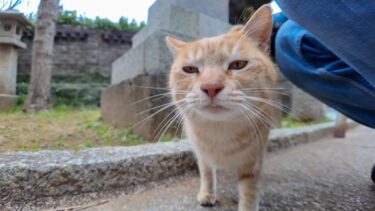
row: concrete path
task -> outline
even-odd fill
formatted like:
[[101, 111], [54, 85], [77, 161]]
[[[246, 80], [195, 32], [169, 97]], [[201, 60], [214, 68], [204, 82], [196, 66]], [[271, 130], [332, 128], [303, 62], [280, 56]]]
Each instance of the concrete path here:
[[[337, 139], [329, 138], [316, 142], [295, 147], [281, 152], [270, 154], [266, 159], [263, 185], [264, 192], [261, 204], [261, 210], [302, 210], [306, 211], [327, 210], [338, 210], [343, 211], [348, 210], [375, 210], [375, 186], [370, 179], [370, 173], [372, 166], [375, 162], [375, 130], [363, 127], [359, 127], [350, 131], [346, 139]], [[108, 203], [87, 209], [96, 211], [109, 210], [119, 211], [124, 210], [157, 210], [161, 211], [192, 210], [236, 210], [237, 198], [237, 191], [232, 174], [225, 172], [220, 172], [218, 191], [219, 204], [212, 208], [203, 208], [198, 205], [195, 196], [198, 189], [199, 181], [197, 177], [193, 177], [157, 188], [135, 194], [114, 199], [110, 199]]]

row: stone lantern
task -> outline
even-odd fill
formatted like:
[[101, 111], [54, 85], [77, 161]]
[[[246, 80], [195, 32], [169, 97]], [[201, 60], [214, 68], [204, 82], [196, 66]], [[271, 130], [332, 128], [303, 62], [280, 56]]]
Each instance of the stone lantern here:
[[17, 63], [17, 56], [18, 58], [17, 49], [26, 49], [26, 44], [21, 41], [22, 32], [24, 27], [32, 24], [22, 15], [22, 14], [16, 11], [12, 10], [7, 10], [9, 11], [0, 12], [0, 110], [7, 110], [13, 106], [17, 102], [16, 89]]

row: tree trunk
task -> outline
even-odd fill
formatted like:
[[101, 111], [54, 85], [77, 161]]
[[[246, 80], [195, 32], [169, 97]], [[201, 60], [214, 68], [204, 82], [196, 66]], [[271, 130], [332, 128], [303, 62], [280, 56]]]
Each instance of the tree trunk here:
[[34, 35], [32, 54], [32, 62], [30, 83], [28, 91], [28, 95], [26, 103], [24, 106], [24, 112], [37, 112], [50, 109], [51, 107], [51, 79], [53, 59], [54, 39], [56, 28], [56, 24], [59, 11], [59, 0], [41, 0], [39, 5]]

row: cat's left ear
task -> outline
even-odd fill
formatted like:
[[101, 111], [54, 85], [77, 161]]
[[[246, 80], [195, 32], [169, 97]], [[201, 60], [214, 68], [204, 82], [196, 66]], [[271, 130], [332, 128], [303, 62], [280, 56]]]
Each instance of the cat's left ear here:
[[252, 15], [250, 19], [245, 25], [243, 29], [246, 34], [254, 40], [258, 42], [259, 46], [260, 49], [266, 52], [270, 51], [269, 50], [270, 44], [270, 39], [272, 31], [273, 25], [272, 14], [272, 10], [271, 8], [268, 4], [261, 7]]
[[179, 50], [185, 46], [186, 44], [186, 43], [182, 41], [177, 39], [170, 36], [167, 36], [166, 38], [166, 42], [169, 49], [172, 53], [175, 56]]

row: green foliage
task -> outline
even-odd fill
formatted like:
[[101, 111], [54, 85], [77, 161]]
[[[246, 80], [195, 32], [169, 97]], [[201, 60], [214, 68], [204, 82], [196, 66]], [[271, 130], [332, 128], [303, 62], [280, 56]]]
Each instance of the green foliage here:
[[78, 14], [76, 10], [64, 10], [63, 7], [60, 7], [60, 14], [58, 20], [58, 24], [65, 24], [75, 26], [84, 26], [92, 29], [103, 30], [124, 30], [137, 31], [141, 29], [146, 25], [143, 21], [139, 24], [133, 19], [129, 22], [128, 18], [124, 17], [121, 17], [118, 22], [113, 22], [107, 18], [103, 18], [97, 17], [94, 20], [92, 19]]
[[124, 145], [128, 146], [133, 145], [138, 145], [146, 142], [145, 141], [142, 137], [133, 134], [132, 128], [115, 129], [101, 122], [97, 121], [87, 120], [84, 124], [86, 128], [92, 130], [92, 132], [96, 134], [97, 137], [100, 137], [100, 142], [104, 145], [111, 146], [120, 145]]
[[282, 118], [282, 128], [294, 128], [306, 126], [317, 124], [323, 123], [332, 122], [332, 120], [328, 118], [325, 118], [320, 120], [309, 122], [303, 122], [296, 120], [289, 116]]
[[[51, 83], [51, 98], [53, 107], [66, 106], [78, 108], [83, 107], [98, 107], [100, 100], [100, 94], [103, 89], [108, 85], [105, 83]], [[22, 108], [24, 101], [25, 97], [28, 91], [28, 83], [17, 83], [17, 95], [22, 96], [19, 99], [18, 106]]]

